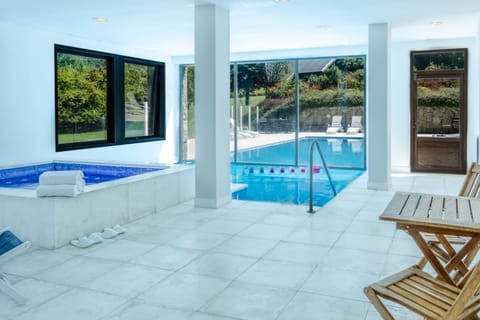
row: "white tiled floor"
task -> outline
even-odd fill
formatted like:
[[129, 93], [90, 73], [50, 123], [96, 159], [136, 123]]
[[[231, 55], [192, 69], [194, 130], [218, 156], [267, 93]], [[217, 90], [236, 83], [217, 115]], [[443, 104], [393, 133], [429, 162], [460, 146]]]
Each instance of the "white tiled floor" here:
[[[6, 272], [16, 288], [29, 298], [28, 305], [21, 307], [15, 305], [12, 300], [0, 293], [0, 320], [77, 320], [183, 320], [275, 320], [341, 319], [356, 320], [376, 320], [380, 319], [363, 294], [362, 287], [380, 278], [418, 262], [419, 252], [409, 237], [394, 228], [393, 223], [379, 222], [378, 217], [394, 192], [367, 190], [365, 174], [354, 182], [335, 199], [312, 215], [306, 213], [307, 207], [277, 204], [236, 201], [224, 208], [215, 210], [193, 208], [191, 202], [168, 209], [125, 226], [128, 230], [126, 234], [87, 249], [65, 247], [55, 251], [34, 249], [1, 266], [2, 271]], [[457, 194], [464, 176], [397, 173], [392, 175], [393, 190]], [[399, 320], [419, 319], [401, 308], [395, 308], [395, 314]]]

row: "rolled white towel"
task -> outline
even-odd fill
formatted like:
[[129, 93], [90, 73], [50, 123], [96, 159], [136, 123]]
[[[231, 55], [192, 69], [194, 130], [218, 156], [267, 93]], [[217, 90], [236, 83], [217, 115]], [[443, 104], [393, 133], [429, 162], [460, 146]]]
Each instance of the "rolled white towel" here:
[[39, 185], [71, 185], [84, 183], [84, 173], [80, 170], [66, 170], [62, 171], [47, 171], [41, 174], [39, 178]]
[[36, 191], [37, 197], [75, 197], [82, 191], [80, 191], [78, 186], [76, 185], [39, 185]]

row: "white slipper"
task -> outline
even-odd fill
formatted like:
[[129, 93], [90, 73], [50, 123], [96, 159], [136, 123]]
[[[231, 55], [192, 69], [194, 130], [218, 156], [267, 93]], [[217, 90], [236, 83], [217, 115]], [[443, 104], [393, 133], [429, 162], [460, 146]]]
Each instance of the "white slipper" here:
[[118, 225], [116, 225], [113, 227], [111, 228], [119, 234], [122, 234], [126, 232], [127, 231], [126, 228], [123, 227], [117, 224]]
[[101, 233], [97, 232], [95, 232], [88, 236], [88, 238], [94, 242], [94, 244], [96, 244], [101, 242], [105, 239], [101, 236]]
[[70, 242], [73, 246], [80, 248], [87, 248], [93, 245], [94, 243], [92, 240], [86, 237], [80, 237], [79, 239], [75, 239]]
[[101, 237], [105, 239], [109, 239], [117, 236], [118, 234], [118, 232], [111, 228], [104, 228], [103, 232], [101, 233]]

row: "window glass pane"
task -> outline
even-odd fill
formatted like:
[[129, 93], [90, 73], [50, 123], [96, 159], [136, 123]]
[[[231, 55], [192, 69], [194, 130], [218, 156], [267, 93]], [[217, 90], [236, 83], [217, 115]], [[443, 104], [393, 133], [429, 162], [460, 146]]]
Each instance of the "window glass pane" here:
[[57, 52], [57, 111], [58, 145], [66, 144], [88, 142], [107, 142], [107, 76], [108, 72], [106, 59], [59, 52]]
[[156, 93], [155, 84], [159, 81], [155, 66], [150, 66], [131, 63], [125, 63], [124, 67], [125, 77], [125, 138], [152, 136], [155, 134], [153, 125], [155, 121], [156, 102], [154, 93]]
[[238, 147], [237, 162], [284, 164], [295, 164], [295, 142], [296, 120], [294, 63], [290, 61], [277, 61], [273, 62], [243, 63], [238, 65], [238, 91], [237, 118], [235, 123], [237, 127], [237, 143]]
[[[299, 165], [309, 165], [309, 150], [311, 142], [311, 137], [328, 137], [320, 144], [327, 163], [347, 167], [364, 167], [364, 158], [363, 154], [364, 146], [364, 90], [365, 86], [364, 75], [364, 57], [350, 57], [348, 58], [331, 58], [298, 60], [298, 67], [300, 99], [299, 97], [300, 121]], [[313, 156], [315, 164], [320, 162], [319, 156], [316, 151]]]
[[439, 78], [417, 79], [416, 83], [417, 97], [417, 114], [416, 125], [418, 137], [435, 137], [440, 138], [444, 137], [455, 138], [460, 138], [460, 129], [461, 79], [458, 77], [450, 77], [446, 78], [438, 77]]
[[451, 70], [460, 70], [464, 69], [465, 57], [464, 51], [444, 51], [440, 52], [435, 52], [415, 53], [413, 57], [413, 67], [414, 71], [428, 71]]
[[182, 90], [181, 94], [182, 112], [182, 160], [195, 160], [195, 115], [194, 92], [194, 86], [195, 70], [194, 66], [186, 66], [181, 70], [183, 75], [181, 86]]

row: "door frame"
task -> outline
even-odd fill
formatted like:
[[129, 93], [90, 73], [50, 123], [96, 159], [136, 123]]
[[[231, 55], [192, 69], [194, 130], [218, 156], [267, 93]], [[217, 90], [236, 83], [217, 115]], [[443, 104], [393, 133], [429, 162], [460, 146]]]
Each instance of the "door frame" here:
[[[452, 173], [456, 173], [465, 174], [467, 166], [466, 164], [467, 136], [468, 98], [467, 94], [468, 78], [468, 49], [464, 48], [458, 48], [456, 49], [442, 49], [414, 51], [410, 51], [410, 168], [412, 172]], [[416, 129], [417, 107], [417, 92], [415, 82], [418, 78], [423, 79], [432, 79], [442, 77], [459, 76], [461, 80], [460, 87], [460, 105], [461, 103], [460, 112], [459, 145], [460, 169], [446, 169], [426, 168], [417, 166], [417, 134]], [[414, 55], [419, 54], [441, 52], [458, 52], [460, 51], [464, 52], [464, 68], [453, 70], [437, 70], [433, 71], [419, 70], [414, 70]], [[449, 138], [441, 138], [447, 142]]]

